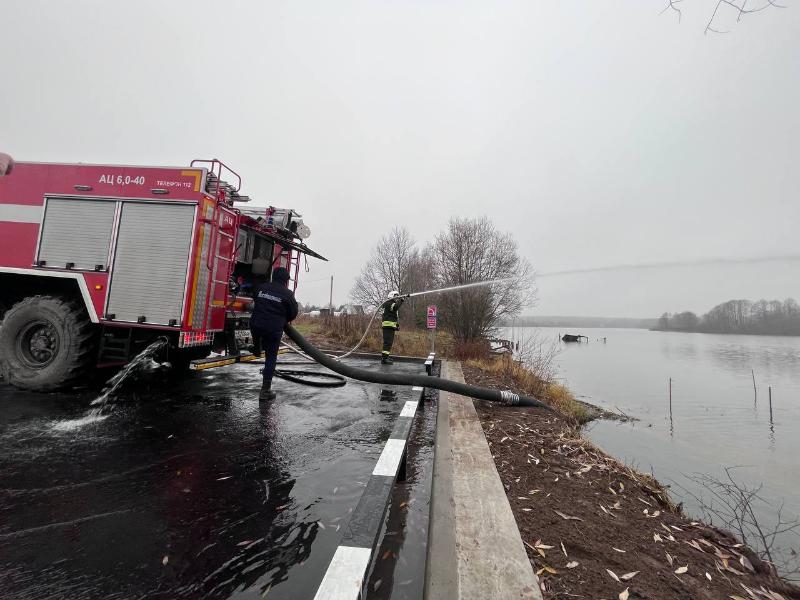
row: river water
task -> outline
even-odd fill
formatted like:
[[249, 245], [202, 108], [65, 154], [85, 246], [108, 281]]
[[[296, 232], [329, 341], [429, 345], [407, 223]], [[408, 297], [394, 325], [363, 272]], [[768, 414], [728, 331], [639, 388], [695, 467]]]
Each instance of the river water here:
[[[783, 503], [785, 512], [800, 516], [800, 337], [724, 335], [619, 329], [518, 328], [504, 332], [507, 337], [521, 340], [535, 338], [546, 344], [557, 343], [561, 349], [555, 360], [559, 377], [579, 399], [639, 419], [631, 422], [595, 421], [586, 428], [586, 435], [604, 450], [642, 471], [651, 472], [663, 483], [671, 485], [674, 499], [684, 502], [688, 513], [697, 513], [698, 504], [687, 491], [707, 497], [707, 492], [687, 477], [699, 472], [723, 479], [725, 467], [735, 467], [734, 478], [749, 485], [763, 484], [762, 497], [777, 508]], [[560, 343], [556, 341], [563, 332], [589, 336], [589, 343]], [[789, 534], [781, 539], [782, 545], [800, 547], [800, 538]], [[774, 511], [762, 505], [759, 518], [774, 520]], [[672, 377], [672, 416], [670, 420], [669, 384]], [[772, 413], [769, 406], [768, 386], [772, 386]], [[756, 376], [757, 398], [753, 388], [752, 370]]]

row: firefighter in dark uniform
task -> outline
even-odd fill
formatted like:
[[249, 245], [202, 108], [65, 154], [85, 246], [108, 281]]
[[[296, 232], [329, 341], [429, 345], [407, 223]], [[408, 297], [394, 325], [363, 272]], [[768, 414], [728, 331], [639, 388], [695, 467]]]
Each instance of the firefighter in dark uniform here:
[[390, 357], [392, 347], [396, 331], [399, 329], [399, 310], [406, 298], [400, 296], [399, 291], [393, 291], [388, 294], [388, 298], [382, 305], [382, 320], [383, 344], [381, 364], [392, 364], [393, 362]]
[[270, 389], [276, 365], [278, 351], [285, 324], [294, 320], [298, 313], [298, 306], [293, 292], [287, 288], [290, 277], [289, 271], [285, 268], [280, 267], [273, 270], [272, 281], [259, 285], [254, 294], [254, 307], [251, 319], [251, 331], [256, 349], [262, 349], [265, 353], [265, 360], [263, 372], [263, 383], [259, 397], [260, 401], [273, 400], [276, 396], [275, 392]]

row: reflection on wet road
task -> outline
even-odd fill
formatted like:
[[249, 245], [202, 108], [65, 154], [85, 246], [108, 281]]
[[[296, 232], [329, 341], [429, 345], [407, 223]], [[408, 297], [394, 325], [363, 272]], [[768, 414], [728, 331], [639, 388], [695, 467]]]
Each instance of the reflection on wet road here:
[[[156, 374], [128, 389], [101, 419], [86, 418], [96, 391], [74, 394], [27, 394], [0, 384], [0, 583], [4, 597], [25, 598], [232, 598], [312, 598], [402, 404], [414, 394], [410, 388], [396, 387], [396, 394], [381, 394], [381, 386], [351, 381], [343, 388], [319, 389], [276, 380], [278, 399], [270, 404], [259, 405], [257, 368], [239, 365], [174, 379]], [[392, 372], [420, 372], [420, 365], [395, 363]], [[353, 360], [353, 365], [379, 367], [372, 362]]]

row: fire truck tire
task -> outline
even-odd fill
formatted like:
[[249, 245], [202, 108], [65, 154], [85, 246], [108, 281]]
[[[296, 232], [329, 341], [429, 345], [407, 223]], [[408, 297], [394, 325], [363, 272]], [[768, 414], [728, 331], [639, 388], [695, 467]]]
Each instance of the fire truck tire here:
[[34, 296], [23, 299], [7, 311], [0, 332], [0, 372], [6, 382], [20, 388], [35, 391], [52, 391], [70, 386], [87, 373], [96, 360], [97, 346], [97, 329], [90, 321], [83, 304], [70, 299], [51, 296]]

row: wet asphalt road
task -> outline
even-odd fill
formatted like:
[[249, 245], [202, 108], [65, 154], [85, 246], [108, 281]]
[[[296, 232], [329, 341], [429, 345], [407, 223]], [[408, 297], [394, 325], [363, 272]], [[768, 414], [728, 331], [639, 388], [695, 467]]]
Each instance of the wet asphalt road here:
[[[177, 377], [161, 373], [147, 374], [126, 388], [102, 418], [87, 418], [87, 409], [97, 390], [66, 394], [25, 394], [0, 383], [0, 595], [4, 598], [242, 598], [312, 599], [402, 404], [414, 394], [410, 388], [373, 385], [350, 380], [344, 388], [320, 389], [276, 380], [277, 401], [261, 405], [257, 400], [259, 377], [255, 366], [238, 365]], [[421, 372], [421, 364], [395, 363], [393, 372]], [[371, 361], [354, 360], [353, 364], [382, 368]]]

